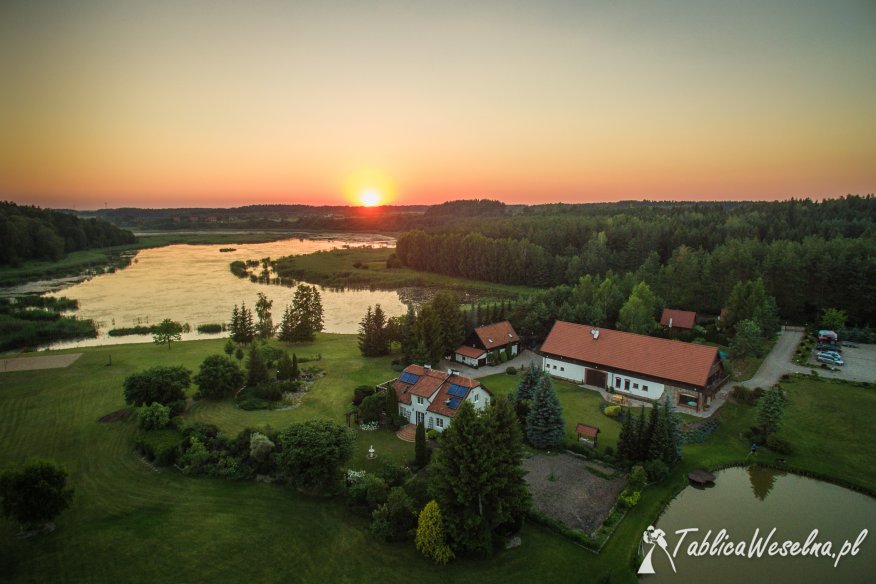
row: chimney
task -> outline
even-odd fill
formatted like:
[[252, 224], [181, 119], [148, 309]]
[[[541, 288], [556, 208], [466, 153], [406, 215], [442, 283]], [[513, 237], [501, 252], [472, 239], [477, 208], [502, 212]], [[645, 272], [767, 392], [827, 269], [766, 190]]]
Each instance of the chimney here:
[[668, 327], [671, 328], [672, 328], [673, 324], [673, 318], [671, 317], [669, 318]]
[[592, 335], [594, 340], [597, 340], [599, 336], [599, 331], [597, 328], [593, 328], [591, 331], [591, 335]]
[[431, 370], [431, 368], [432, 368], [430, 364], [424, 364], [423, 367], [427, 370]]

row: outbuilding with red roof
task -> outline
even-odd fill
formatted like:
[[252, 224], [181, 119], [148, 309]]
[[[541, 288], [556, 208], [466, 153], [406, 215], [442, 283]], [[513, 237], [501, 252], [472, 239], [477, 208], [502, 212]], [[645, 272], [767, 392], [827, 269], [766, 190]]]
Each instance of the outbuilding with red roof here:
[[617, 393], [651, 401], [661, 400], [666, 391], [675, 404], [700, 411], [708, 408], [719, 388], [728, 378], [715, 347], [659, 338], [557, 320], [541, 348], [543, 360], [542, 367], [554, 376], [577, 383], [604, 389], [610, 388]]
[[688, 331], [692, 330], [696, 322], [696, 312], [665, 308], [662, 313], [660, 324], [666, 328], [684, 331]]
[[454, 351], [454, 361], [474, 367], [478, 367], [490, 364], [493, 361], [499, 360], [502, 352], [511, 357], [516, 356], [519, 351], [519, 337], [508, 320], [475, 328], [463, 344]]

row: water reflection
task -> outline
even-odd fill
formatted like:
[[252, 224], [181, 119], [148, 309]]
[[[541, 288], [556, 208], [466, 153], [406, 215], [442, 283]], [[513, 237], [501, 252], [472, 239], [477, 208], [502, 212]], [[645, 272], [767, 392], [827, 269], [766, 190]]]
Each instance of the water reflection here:
[[769, 493], [773, 490], [778, 477], [785, 476], [786, 472], [755, 466], [750, 466], [747, 470], [753, 493], [758, 500], [764, 501]]
[[[166, 318], [189, 324], [193, 331], [197, 325], [227, 322], [233, 306], [245, 301], [249, 307], [254, 306], [258, 292], [263, 292], [273, 302], [273, 318], [278, 323], [286, 305], [290, 304], [294, 291], [288, 287], [256, 282], [234, 276], [229, 269], [230, 261], [308, 253], [351, 245], [375, 244], [375, 238], [362, 235], [360, 239], [292, 239], [259, 244], [175, 245], [141, 251], [129, 268], [110, 274], [105, 274], [57, 291], [53, 295], [79, 299], [78, 317], [94, 319], [99, 328], [99, 338], [52, 345], [61, 348], [152, 341], [150, 336], [108, 337], [105, 332], [113, 328], [155, 324]], [[325, 315], [325, 332], [354, 334], [368, 305], [380, 304], [389, 317], [404, 314], [407, 308], [397, 291], [359, 290], [333, 290], [320, 288]], [[183, 335], [184, 339], [211, 337], [193, 332]], [[219, 252], [221, 248], [234, 248], [234, 251]], [[387, 237], [382, 242], [392, 242]]]

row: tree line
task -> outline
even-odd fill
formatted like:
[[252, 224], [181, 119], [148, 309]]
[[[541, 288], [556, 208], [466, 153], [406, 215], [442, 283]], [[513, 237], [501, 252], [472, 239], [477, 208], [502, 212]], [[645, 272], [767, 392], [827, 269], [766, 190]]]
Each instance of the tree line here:
[[812, 320], [825, 305], [844, 309], [854, 325], [876, 325], [876, 197], [871, 196], [849, 197], [821, 202], [796, 201], [723, 205], [638, 205], [627, 208], [607, 207], [594, 209], [571, 206], [528, 208], [518, 215], [484, 221], [463, 221], [428, 231], [416, 230], [399, 235], [396, 255], [403, 265], [415, 269], [506, 284], [526, 284], [540, 287], [575, 286], [583, 276], [625, 278], [631, 273], [636, 281], [644, 281], [673, 307], [717, 314], [737, 281], [763, 279], [767, 294], [775, 298], [783, 319], [798, 321]]
[[72, 214], [30, 206], [22, 206], [9, 202], [0, 202], [0, 265], [16, 264], [30, 260], [58, 260], [68, 253], [74, 251], [134, 243], [136, 239], [132, 232], [119, 228], [106, 221], [95, 219], [81, 219]]

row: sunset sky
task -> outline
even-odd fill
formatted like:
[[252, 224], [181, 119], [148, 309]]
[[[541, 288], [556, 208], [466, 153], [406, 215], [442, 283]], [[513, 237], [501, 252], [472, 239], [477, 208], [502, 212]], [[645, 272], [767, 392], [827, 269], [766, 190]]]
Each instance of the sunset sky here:
[[227, 206], [255, 203], [355, 204], [363, 192], [379, 193], [381, 203], [417, 204], [484, 196], [514, 203], [609, 201], [623, 199], [766, 199], [876, 192], [876, 1], [773, 0], [460, 2], [358, 1], [4, 0], [0, 6], [0, 198], [57, 208]]

